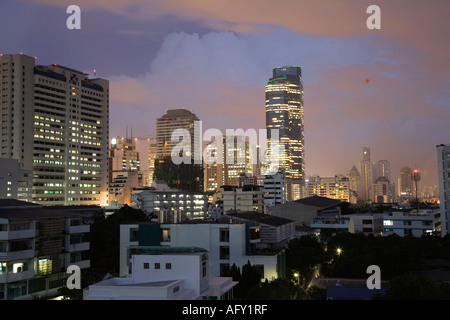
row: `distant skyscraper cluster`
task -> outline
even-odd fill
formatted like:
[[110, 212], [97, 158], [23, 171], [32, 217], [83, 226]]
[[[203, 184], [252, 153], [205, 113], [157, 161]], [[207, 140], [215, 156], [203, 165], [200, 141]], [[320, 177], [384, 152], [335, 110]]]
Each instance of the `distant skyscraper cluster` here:
[[[155, 131], [143, 147], [139, 144], [140, 138], [129, 136], [109, 138], [109, 83], [105, 79], [91, 78], [86, 73], [55, 64], [46, 66], [36, 65], [36, 58], [20, 54], [0, 55], [1, 131], [0, 150], [2, 165], [0, 195], [5, 198], [14, 198], [46, 205], [110, 205], [112, 201], [127, 205], [133, 202], [131, 189], [166, 184], [169, 189], [208, 194], [210, 201], [217, 204], [217, 208], [264, 208], [315, 195], [353, 203], [408, 203], [423, 197], [437, 197], [438, 187], [424, 186], [419, 193], [420, 171], [408, 166], [402, 167], [395, 184], [390, 162], [384, 159], [372, 161], [370, 146], [363, 146], [361, 160], [344, 175], [305, 177], [304, 99], [302, 69], [298, 66], [275, 67], [265, 86], [265, 110], [267, 137], [266, 155], [260, 154], [261, 147], [244, 135], [218, 137], [203, 146], [201, 121], [193, 111], [182, 108], [166, 110], [155, 122]], [[438, 151], [441, 204], [446, 211], [447, 161], [448, 146], [440, 145]], [[189, 148], [179, 152], [176, 156], [188, 156], [193, 160], [189, 163], [175, 164], [172, 160], [174, 148], [181, 142], [173, 135], [176, 129], [182, 129], [188, 134]], [[263, 160], [271, 157], [278, 150], [277, 170], [269, 175], [260, 174], [267, 165]], [[228, 203], [232, 196], [227, 193], [227, 206], [222, 199], [225, 190], [233, 190], [234, 203]], [[215, 155], [216, 161], [205, 161], [205, 155]], [[244, 198], [259, 199], [255, 202], [242, 203]]]

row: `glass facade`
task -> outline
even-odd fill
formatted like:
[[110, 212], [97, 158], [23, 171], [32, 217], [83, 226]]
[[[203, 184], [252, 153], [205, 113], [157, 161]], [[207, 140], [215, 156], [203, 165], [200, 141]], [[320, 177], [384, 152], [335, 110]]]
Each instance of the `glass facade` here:
[[268, 149], [270, 153], [271, 135], [271, 129], [278, 129], [280, 143], [279, 169], [285, 169], [287, 181], [287, 200], [290, 201], [304, 197], [305, 162], [304, 149], [304, 123], [303, 100], [303, 84], [301, 72], [301, 67], [293, 66], [285, 66], [273, 69], [273, 77], [270, 78], [265, 88], [266, 100], [266, 125], [268, 141]]

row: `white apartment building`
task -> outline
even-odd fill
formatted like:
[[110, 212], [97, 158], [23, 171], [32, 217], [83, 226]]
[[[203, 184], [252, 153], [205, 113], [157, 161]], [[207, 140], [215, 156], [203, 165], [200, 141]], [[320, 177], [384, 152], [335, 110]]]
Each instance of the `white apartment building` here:
[[444, 236], [448, 234], [450, 229], [450, 145], [441, 144], [436, 146], [437, 151], [438, 171], [439, 190], [440, 202], [440, 209], [441, 231], [441, 235]]
[[214, 277], [210, 275], [209, 270], [208, 252], [204, 249], [191, 247], [149, 247], [140, 249], [140, 252], [132, 255], [130, 265], [131, 273], [125, 277], [108, 279], [92, 285], [85, 291], [83, 300], [211, 300], [225, 300], [232, 299], [232, 289], [237, 283], [229, 277]]
[[383, 214], [363, 213], [365, 214], [353, 214], [342, 216], [322, 216], [314, 217], [310, 224], [311, 229], [315, 230], [319, 233], [323, 230], [332, 230], [336, 232], [362, 233], [366, 235], [370, 235], [379, 236], [383, 234]]
[[128, 276], [131, 272], [130, 266], [132, 254], [147, 246], [176, 247], [196, 247], [204, 249], [209, 252], [209, 263], [212, 276], [222, 276], [234, 264], [240, 268], [249, 262], [257, 266], [263, 279], [272, 280], [285, 275], [284, 251], [272, 254], [259, 254], [256, 250], [256, 244], [260, 242], [260, 227], [255, 223], [244, 222], [231, 219], [227, 219], [223, 221], [197, 221], [174, 223], [163, 223], [131, 224], [121, 225], [120, 234], [120, 276]]
[[133, 207], [140, 209], [149, 214], [154, 212], [158, 212], [162, 210], [170, 211], [179, 210], [189, 219], [201, 219], [205, 218], [208, 206], [208, 198], [206, 194], [194, 192], [186, 192], [176, 189], [169, 188], [165, 182], [159, 181], [154, 181], [151, 187], [136, 188], [131, 191], [131, 202]]
[[272, 175], [265, 176], [263, 180], [263, 200], [264, 204], [268, 206], [272, 206], [285, 203], [287, 201], [286, 194], [286, 174], [284, 170], [280, 170], [280, 171]]
[[109, 81], [100, 78], [90, 79], [86, 73], [55, 64], [47, 66], [36, 65], [36, 58], [20, 54], [2, 54], [0, 58], [0, 83], [1, 129], [0, 154], [2, 158], [16, 159], [22, 164], [24, 170], [33, 170], [32, 202], [47, 205], [108, 205], [108, 145], [109, 123]]
[[378, 214], [372, 213], [374, 214], [354, 214], [350, 215], [350, 219], [348, 225], [348, 229], [350, 233], [363, 233], [367, 235], [371, 234], [375, 236], [379, 236], [383, 234], [383, 214]]
[[439, 209], [418, 209], [420, 210], [412, 209], [414, 210], [402, 211], [395, 211], [384, 214], [384, 235], [395, 234], [402, 237], [407, 236], [420, 237], [425, 234], [431, 233], [436, 230], [437, 219], [436, 218], [439, 214]]
[[236, 212], [223, 217], [222, 219], [231, 218], [246, 221], [255, 221], [259, 226], [260, 242], [255, 244], [257, 248], [263, 248], [276, 247], [274, 248], [286, 247], [289, 241], [295, 237], [295, 221], [283, 218], [254, 211], [249, 212]]
[[47, 208], [32, 203], [15, 200], [0, 200], [0, 300], [29, 300], [39, 298], [50, 298], [59, 295], [58, 289], [66, 285], [66, 280], [70, 274], [66, 273], [68, 265], [76, 265], [82, 269], [90, 267], [90, 262], [85, 255], [90, 248], [87, 236], [91, 227], [85, 222], [83, 214]]

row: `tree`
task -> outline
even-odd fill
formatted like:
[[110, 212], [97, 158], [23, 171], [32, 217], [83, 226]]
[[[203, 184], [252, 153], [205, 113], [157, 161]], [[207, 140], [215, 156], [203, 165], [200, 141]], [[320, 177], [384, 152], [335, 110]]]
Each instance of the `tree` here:
[[141, 210], [132, 208], [125, 204], [123, 207], [112, 214], [108, 216], [101, 214], [97, 214], [93, 216], [94, 221], [89, 234], [90, 246], [90, 257], [92, 270], [97, 273], [98, 277], [102, 278], [107, 273], [116, 274], [119, 269], [120, 228], [120, 224], [135, 223], [149, 221], [149, 217]]
[[269, 282], [268, 280], [267, 280], [259, 285], [251, 288], [248, 295], [251, 299], [264, 300], [297, 300], [303, 298], [304, 294], [303, 290], [296, 285], [291, 281], [282, 278], [278, 278]]
[[391, 280], [386, 295], [383, 297], [377, 297], [377, 299], [390, 300], [450, 300], [450, 284], [434, 280], [424, 276], [413, 273], [408, 273], [396, 277]]
[[[286, 266], [288, 274], [293, 275], [296, 273], [301, 277], [301, 283], [306, 284], [313, 276], [315, 268], [323, 261], [324, 249], [322, 244], [313, 236], [302, 236], [302, 237], [289, 241], [287, 250], [286, 251]], [[296, 278], [295, 281], [297, 283]]]
[[304, 300], [326, 300], [327, 296], [327, 289], [314, 285], [310, 285], [305, 292]]

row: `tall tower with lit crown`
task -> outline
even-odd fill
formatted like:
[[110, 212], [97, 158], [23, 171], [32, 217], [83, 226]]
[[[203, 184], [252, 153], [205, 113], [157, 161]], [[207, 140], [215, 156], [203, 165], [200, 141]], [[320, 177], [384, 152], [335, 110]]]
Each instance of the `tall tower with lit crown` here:
[[373, 165], [370, 159], [370, 148], [367, 146], [363, 146], [362, 151], [363, 151], [363, 155], [362, 160], [360, 163], [361, 190], [362, 194], [361, 195], [361, 199], [364, 200], [369, 200], [370, 198], [370, 189], [372, 185], [373, 180], [372, 173], [372, 167]]
[[304, 136], [303, 88], [302, 73], [301, 67], [295, 66], [285, 66], [273, 68], [273, 76], [269, 80], [265, 88], [266, 102], [266, 125], [269, 150], [271, 143], [271, 129], [277, 129], [279, 134], [280, 144], [281, 150], [279, 158], [279, 169], [284, 169], [286, 173], [287, 200], [292, 201], [300, 198], [306, 196], [305, 179], [305, 159]]

